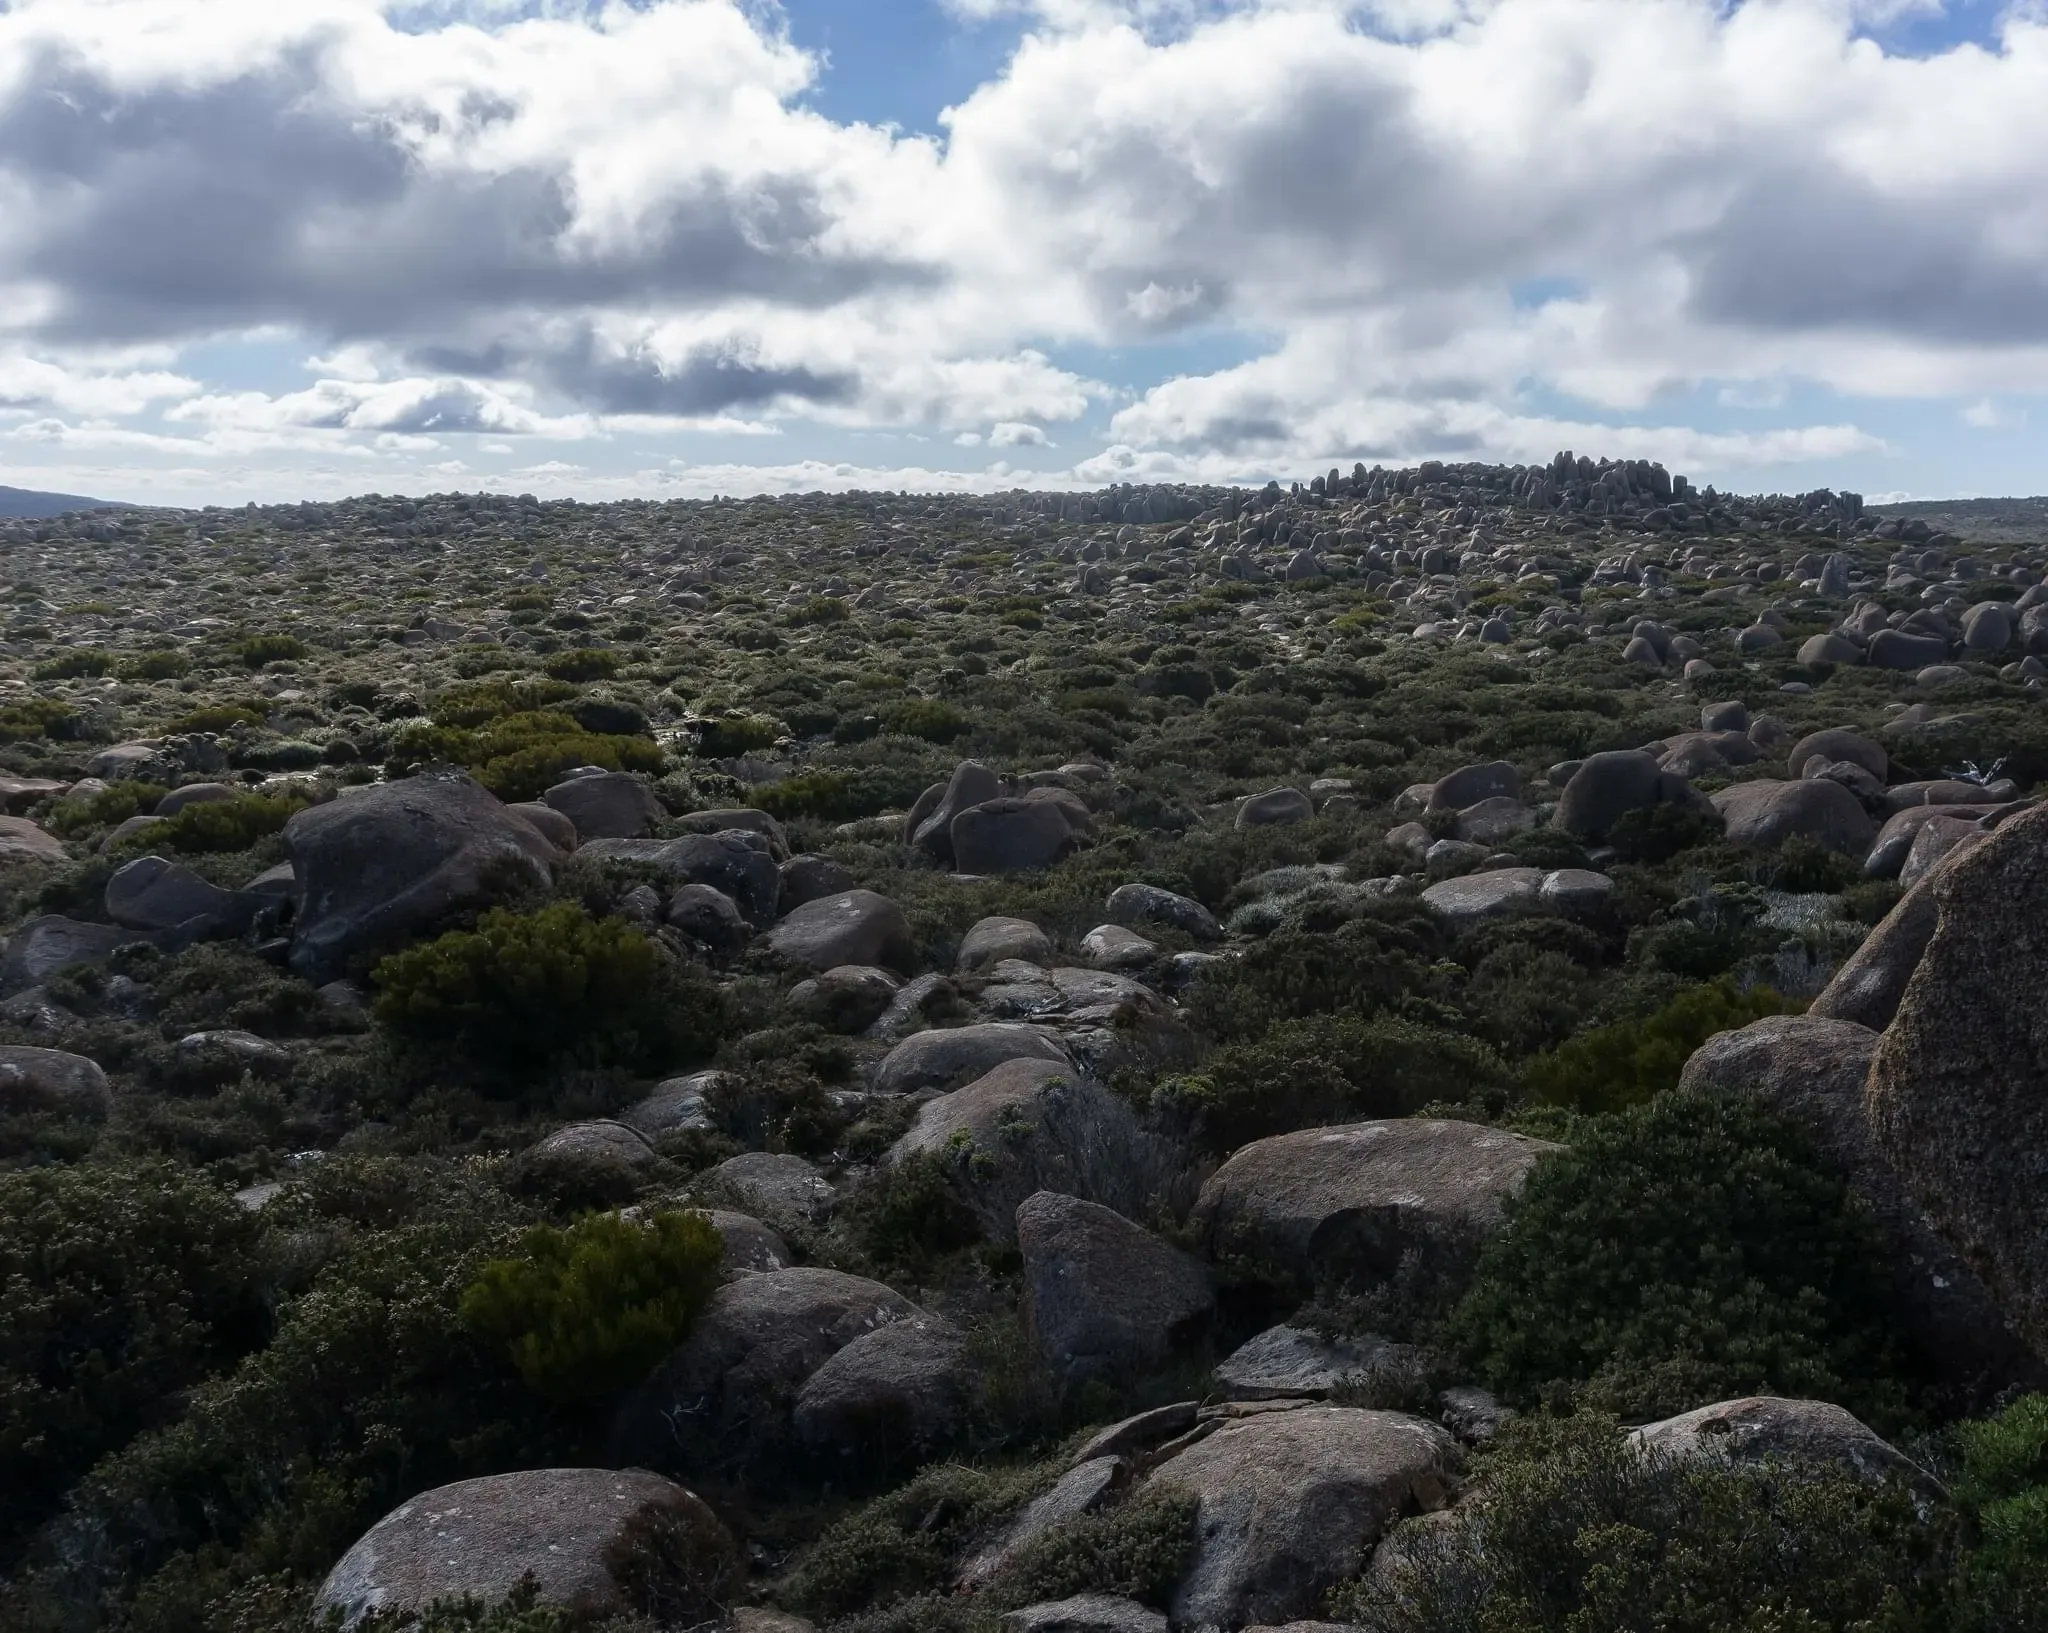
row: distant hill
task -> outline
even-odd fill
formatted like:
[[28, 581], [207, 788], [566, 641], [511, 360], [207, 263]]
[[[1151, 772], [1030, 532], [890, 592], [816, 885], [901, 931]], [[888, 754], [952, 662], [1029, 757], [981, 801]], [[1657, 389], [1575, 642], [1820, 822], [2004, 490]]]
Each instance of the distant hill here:
[[2048, 539], [2048, 497], [2008, 497], [1904, 502], [1870, 506], [1874, 513], [1906, 519], [1920, 518], [1939, 531], [1951, 533], [1964, 540], [1988, 544], [2038, 543]]
[[120, 502], [0, 486], [0, 519], [34, 519], [50, 517], [69, 511], [100, 508], [134, 508]]

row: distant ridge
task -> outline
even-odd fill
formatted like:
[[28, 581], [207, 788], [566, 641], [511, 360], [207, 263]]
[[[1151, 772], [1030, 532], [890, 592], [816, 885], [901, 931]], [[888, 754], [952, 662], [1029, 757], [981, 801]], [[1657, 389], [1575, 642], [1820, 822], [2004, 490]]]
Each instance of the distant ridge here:
[[0, 486], [0, 519], [40, 519], [71, 511], [101, 508], [135, 508], [122, 502]]

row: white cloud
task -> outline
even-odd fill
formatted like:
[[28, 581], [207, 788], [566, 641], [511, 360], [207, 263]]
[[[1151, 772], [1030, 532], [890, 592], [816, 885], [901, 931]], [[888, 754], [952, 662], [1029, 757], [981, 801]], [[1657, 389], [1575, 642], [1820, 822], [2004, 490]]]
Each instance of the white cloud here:
[[1987, 397], [1978, 400], [1961, 411], [1960, 418], [1965, 425], [1977, 430], [2010, 430], [2026, 426], [2028, 415], [2024, 409], [2007, 407]]
[[[419, 459], [467, 436], [593, 446], [673, 435], [789, 438], [791, 461], [712, 468], [764, 480], [839, 468], [802, 439], [887, 429], [975, 450], [1081, 444], [1073, 476], [1273, 472], [1444, 454], [1541, 459], [1563, 443], [1732, 473], [1883, 451], [1848, 407], [1783, 424], [1815, 392], [1922, 400], [1987, 430], [2048, 376], [2048, 23], [2015, 6], [1997, 47], [1895, 58], [1857, 32], [1928, 8], [1932, 0], [951, 0], [959, 13], [1026, 20], [1015, 57], [945, 116], [942, 141], [831, 121], [806, 103], [820, 69], [758, 0], [289, 0], [17, 0], [0, 6], [0, 413], [26, 417], [7, 435], [76, 455], [121, 445], [200, 468], [232, 459]], [[224, 387], [192, 342], [256, 334], [288, 337], [313, 381], [302, 389]], [[1104, 382], [1071, 358], [1113, 353], [1140, 370], [1150, 348], [1222, 335], [1274, 337], [1252, 363]], [[1683, 405], [1698, 399], [1760, 417], [1740, 435], [1687, 428]], [[1527, 307], [1517, 289], [1568, 291]]]

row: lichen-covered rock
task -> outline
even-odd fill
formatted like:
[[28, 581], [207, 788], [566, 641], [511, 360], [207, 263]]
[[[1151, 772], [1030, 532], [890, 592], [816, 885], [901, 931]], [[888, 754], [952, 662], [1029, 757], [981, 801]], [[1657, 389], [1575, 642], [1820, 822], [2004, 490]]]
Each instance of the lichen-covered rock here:
[[585, 1617], [635, 1614], [654, 1608], [647, 1596], [694, 1619], [717, 1607], [741, 1572], [739, 1550], [731, 1534], [703, 1500], [680, 1485], [640, 1469], [536, 1469], [457, 1482], [413, 1497], [379, 1521], [332, 1568], [315, 1598], [315, 1610], [339, 1612], [344, 1627], [352, 1628], [373, 1612], [395, 1619], [417, 1614], [435, 1600], [470, 1596], [494, 1605], [530, 1576], [542, 1601]]
[[1937, 917], [1934, 929], [1872, 1062], [1868, 1095], [1879, 1147], [1946, 1239], [1982, 1273], [2001, 1307], [2036, 1354], [2048, 1359], [2048, 1217], [2039, 1204], [2048, 1182], [2048, 965], [2048, 806], [2016, 816], [1931, 879]]
[[819, 972], [846, 965], [879, 965], [907, 973], [912, 963], [911, 927], [899, 906], [875, 892], [859, 889], [806, 902], [792, 911], [771, 930], [766, 945], [779, 956], [800, 967]]
[[1112, 1381], [1130, 1378], [1163, 1361], [1214, 1310], [1215, 1296], [1202, 1265], [1111, 1209], [1071, 1196], [1043, 1190], [1028, 1197], [1015, 1211], [1015, 1231], [1024, 1266], [1025, 1308], [1030, 1327], [1053, 1370], [1070, 1383], [1097, 1377]]
[[1219, 1423], [1212, 1432], [1158, 1465], [1147, 1478], [1146, 1488], [1190, 1491], [1198, 1501], [1196, 1548], [1172, 1597], [1171, 1616], [1182, 1627], [1285, 1623], [1318, 1610], [1329, 1589], [1358, 1570], [1375, 1542], [1403, 1516], [1444, 1506], [1450, 1499], [1461, 1454], [1449, 1434], [1434, 1424], [1399, 1413], [1314, 1405]]

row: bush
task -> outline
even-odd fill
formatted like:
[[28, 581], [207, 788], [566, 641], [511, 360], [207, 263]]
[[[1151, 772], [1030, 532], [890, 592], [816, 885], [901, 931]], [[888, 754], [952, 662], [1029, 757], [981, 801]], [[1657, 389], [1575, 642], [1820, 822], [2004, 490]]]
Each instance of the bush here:
[[1903, 1633], [1922, 1624], [1913, 1612], [1938, 1594], [1946, 1527], [1921, 1520], [1913, 1493], [1896, 1484], [1870, 1484], [1828, 1465], [1745, 1465], [1659, 1456], [1629, 1444], [1612, 1418], [1589, 1413], [1569, 1420], [1539, 1418], [1511, 1424], [1476, 1463], [1487, 1501], [1458, 1507], [1447, 1521], [1410, 1521], [1381, 1548], [1386, 1564], [1332, 1595], [1331, 1615], [1373, 1633], [1780, 1633]]
[[466, 767], [482, 785], [506, 802], [535, 799], [572, 768], [584, 765], [659, 775], [667, 762], [660, 745], [643, 737], [589, 733], [570, 715], [549, 708], [489, 717], [476, 728], [413, 724], [399, 730], [386, 770], [393, 776], [405, 776], [427, 764], [439, 762]]
[[2021, 1398], [1992, 1417], [1962, 1428], [1963, 1465], [1954, 1486], [1955, 1494], [1974, 1531], [1977, 1545], [1961, 1559], [1955, 1578], [1955, 1600], [1946, 1624], [1957, 1633], [2025, 1633], [2038, 1627], [2041, 1607], [2048, 1604], [2048, 1396], [2036, 1394]]
[[784, 732], [781, 722], [766, 716], [754, 714], [730, 713], [702, 722], [699, 727], [698, 751], [708, 758], [733, 758], [772, 746]]
[[241, 705], [217, 704], [200, 707], [167, 723], [166, 731], [175, 734], [223, 734], [240, 727], [257, 727], [264, 724], [267, 714], [260, 708]]
[[309, 805], [310, 800], [297, 795], [268, 796], [251, 793], [220, 801], [200, 801], [189, 805], [135, 837], [136, 844], [188, 853], [223, 853], [243, 851], [283, 829], [290, 817]]
[[618, 654], [599, 648], [578, 648], [550, 655], [542, 666], [548, 675], [562, 681], [578, 683], [612, 679], [622, 666]]
[[63, 1488], [101, 1456], [174, 1413], [177, 1394], [259, 1342], [266, 1324], [255, 1278], [256, 1221], [217, 1186], [184, 1168], [154, 1160], [0, 1174], [0, 1562], [11, 1557], [27, 1529], [50, 1515]]
[[610, 1214], [591, 1215], [565, 1230], [538, 1225], [520, 1240], [517, 1256], [487, 1263], [463, 1295], [460, 1308], [463, 1321], [476, 1335], [505, 1347], [525, 1382], [548, 1397], [568, 1403], [598, 1398], [632, 1386], [684, 1339], [721, 1279], [724, 1241], [708, 1219], [699, 1212], [671, 1211], [634, 1221]]
[[1714, 843], [1722, 837], [1724, 824], [1718, 814], [1671, 802], [1624, 813], [1610, 828], [1608, 842], [1624, 862], [1659, 864], [1697, 846]]
[[1529, 1062], [1524, 1075], [1529, 1094], [1540, 1102], [1588, 1113], [1609, 1112], [1635, 1106], [1676, 1087], [1686, 1059], [1710, 1037], [1769, 1016], [1795, 1012], [1799, 1007], [1766, 987], [1740, 992], [1722, 982], [1686, 991], [1647, 1018], [1588, 1030]]
[[[559, 1418], [522, 1384], [498, 1352], [471, 1336], [458, 1317], [459, 1299], [481, 1265], [517, 1239], [504, 1195], [477, 1173], [443, 1168], [390, 1229], [351, 1230], [341, 1217], [289, 1196], [275, 1205], [284, 1220], [314, 1234], [301, 1241], [344, 1238], [307, 1290], [284, 1307], [271, 1343], [231, 1373], [194, 1390], [183, 1418], [104, 1461], [74, 1491], [70, 1505], [97, 1546], [90, 1559], [57, 1556], [20, 1584], [27, 1602], [99, 1600], [111, 1620], [134, 1633], [200, 1633], [231, 1588], [271, 1574], [315, 1583], [368, 1526], [410, 1495], [459, 1479], [586, 1456], [565, 1436]], [[0, 1600], [0, 1625], [40, 1625]]]
[[122, 664], [117, 672], [122, 679], [134, 681], [176, 680], [190, 672], [191, 661], [183, 652], [175, 650], [158, 650], [141, 654]]
[[507, 1066], [535, 1066], [573, 1055], [596, 1064], [661, 1066], [704, 1054], [716, 1043], [724, 1019], [722, 998], [706, 976], [679, 966], [642, 932], [619, 918], [596, 919], [575, 903], [557, 903], [528, 914], [497, 907], [484, 914], [474, 930], [455, 931], [383, 958], [373, 972], [376, 1017], [396, 1032], [415, 1039], [448, 1044]]
[[1670, 1096], [1576, 1129], [1570, 1149], [1539, 1164], [1507, 1207], [1507, 1224], [1483, 1248], [1470, 1286], [1451, 1316], [1447, 1337], [1506, 1398], [1525, 1404], [1585, 1387], [1590, 1400], [1630, 1414], [1661, 1416], [1714, 1400], [1761, 1392], [1841, 1400], [1867, 1417], [1896, 1418], [1903, 1404], [1886, 1330], [1885, 1253], [1875, 1227], [1836, 1179], [1819, 1171], [1798, 1131], [1748, 1100]]
[[1210, 968], [1203, 977], [1189, 1008], [1218, 1039], [1253, 1039], [1281, 1020], [1341, 1011], [1369, 1014], [1402, 1007], [1406, 1000], [1431, 997], [1441, 990], [1442, 979], [1435, 966], [1446, 950], [1445, 930], [1433, 914], [1418, 904], [1390, 903], [1372, 913], [1312, 906], [1290, 916], [1289, 922], [1230, 962]]
[[973, 728], [970, 719], [952, 704], [933, 699], [912, 698], [887, 705], [878, 712], [883, 730], [888, 733], [916, 738], [936, 744], [950, 743], [967, 734]]
[[68, 797], [56, 802], [44, 823], [53, 832], [64, 838], [79, 838], [99, 828], [116, 826], [134, 815], [149, 813], [168, 791], [164, 786], [140, 781], [128, 780], [115, 783], [88, 797]]
[[235, 649], [235, 654], [248, 669], [257, 670], [272, 662], [298, 660], [307, 656], [307, 647], [295, 637], [282, 634], [264, 634], [245, 639]]
[[845, 601], [836, 597], [819, 595], [811, 597], [789, 613], [787, 621], [795, 627], [826, 625], [845, 622], [851, 615], [851, 609]]
[[1168, 1081], [1158, 1092], [1185, 1099], [1199, 1115], [1199, 1140], [1209, 1150], [1224, 1154], [1261, 1137], [1323, 1124], [1405, 1116], [1433, 1102], [1465, 1102], [1499, 1089], [1507, 1075], [1497, 1056], [1478, 1040], [1392, 1016], [1322, 1015], [1281, 1022], [1256, 1041], [1225, 1046], [1206, 1062], [1200, 1076]]
[[73, 650], [34, 666], [30, 677], [41, 681], [104, 676], [114, 668], [115, 661], [112, 655], [103, 651]]

